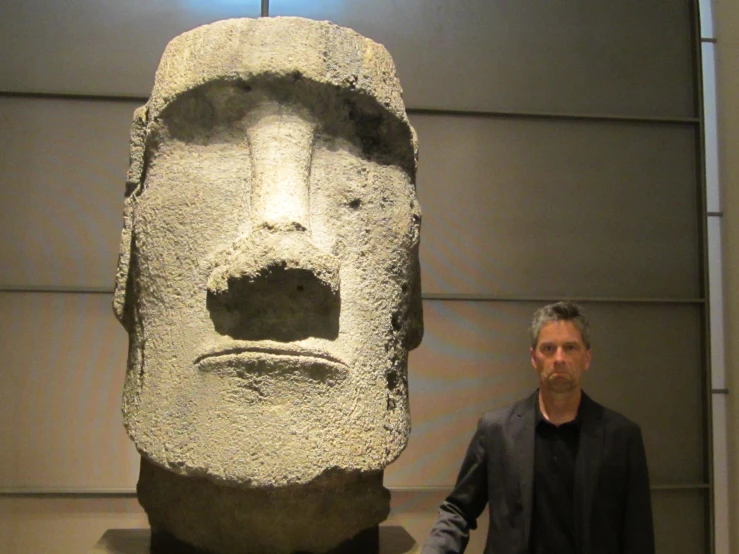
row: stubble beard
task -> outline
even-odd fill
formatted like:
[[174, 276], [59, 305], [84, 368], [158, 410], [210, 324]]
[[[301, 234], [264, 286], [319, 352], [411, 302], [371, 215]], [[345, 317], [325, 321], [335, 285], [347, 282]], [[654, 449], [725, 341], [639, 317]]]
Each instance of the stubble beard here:
[[575, 380], [569, 374], [567, 377], [561, 376], [556, 376], [552, 375], [546, 381], [548, 390], [553, 393], [558, 394], [564, 394], [573, 392], [577, 387]]

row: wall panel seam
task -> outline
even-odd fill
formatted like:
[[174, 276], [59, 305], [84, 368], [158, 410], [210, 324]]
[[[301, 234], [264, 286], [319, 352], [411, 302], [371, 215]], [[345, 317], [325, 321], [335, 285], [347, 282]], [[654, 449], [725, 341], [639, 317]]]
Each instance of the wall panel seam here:
[[[699, 297], [605, 297], [571, 297], [566, 295], [556, 296], [509, 296], [478, 294], [450, 293], [422, 293], [422, 299], [427, 301], [508, 302], [528, 302], [547, 303], [554, 302], [564, 299], [576, 302], [589, 303], [655, 304], [694, 304], [701, 305], [706, 303], [706, 299]], [[15, 293], [34, 294], [97, 294], [112, 295], [114, 290], [104, 287], [45, 286], [7, 285], [0, 284], [0, 293], [11, 294]]]
[[[58, 497], [62, 498], [73, 497], [136, 497], [136, 488], [115, 489], [55, 488], [0, 488], [0, 497]], [[651, 492], [691, 490], [703, 490], [711, 488], [709, 483], [675, 483], [673, 484], [656, 484], [650, 486]], [[453, 485], [441, 486], [397, 487], [387, 487], [391, 492], [402, 493], [426, 493], [449, 492], [453, 489]]]
[[[453, 116], [489, 118], [532, 119], [597, 122], [613, 122], [673, 125], [688, 125], [692, 126], [700, 124], [700, 118], [690, 117], [665, 117], [607, 114], [528, 112], [524, 111], [495, 111], [460, 110], [437, 108], [415, 108], [409, 107], [405, 110], [411, 115]], [[148, 102], [148, 97], [129, 95], [111, 95], [53, 92], [43, 92], [0, 90], [0, 97], [17, 98], [107, 102], [126, 102], [142, 104]]]

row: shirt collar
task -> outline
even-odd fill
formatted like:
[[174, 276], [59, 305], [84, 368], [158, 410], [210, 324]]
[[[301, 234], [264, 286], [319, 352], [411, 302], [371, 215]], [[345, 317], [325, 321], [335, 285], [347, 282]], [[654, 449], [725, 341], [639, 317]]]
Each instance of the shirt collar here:
[[[535, 397], [535, 426], [539, 426], [540, 423], [545, 422], [549, 424], [553, 425], [546, 419], [541, 411], [539, 401], [539, 392], [537, 389], [537, 393]], [[579, 430], [582, 426], [583, 400], [584, 393], [582, 393], [581, 399], [575, 419], [573, 420]], [[573, 421], [562, 424], [562, 425], [566, 425], [571, 423]]]

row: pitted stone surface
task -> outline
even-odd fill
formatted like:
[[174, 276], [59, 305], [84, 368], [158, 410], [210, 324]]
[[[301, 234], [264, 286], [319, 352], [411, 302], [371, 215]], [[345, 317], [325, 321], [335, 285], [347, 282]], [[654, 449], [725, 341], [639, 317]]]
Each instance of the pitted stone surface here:
[[[385, 519], [389, 497], [377, 476], [405, 447], [410, 429], [407, 383], [407, 352], [421, 343], [422, 329], [419, 263], [420, 211], [415, 192], [416, 140], [405, 114], [392, 60], [384, 47], [334, 24], [294, 18], [225, 21], [195, 29], [173, 40], [164, 53], [149, 102], [135, 112], [114, 309], [131, 336], [123, 403], [124, 425], [144, 459], [139, 493], [153, 526], [215, 552], [264, 552], [265, 543], [276, 544], [274, 552], [322, 551]], [[285, 540], [276, 541], [286, 518], [257, 516], [259, 505], [265, 503], [295, 519]], [[324, 527], [305, 506], [315, 501], [326, 510]], [[245, 551], [247, 542], [263, 546]]]
[[[382, 477], [380, 473], [340, 476], [338, 482], [334, 482], [335, 475], [327, 474], [314, 483], [299, 488], [259, 489], [248, 490], [218, 486], [206, 479], [196, 478], [184, 479], [144, 461], [139, 484], [139, 499], [149, 515], [153, 530], [166, 530], [188, 544], [214, 552], [233, 554], [276, 554], [286, 552], [324, 552], [365, 529], [369, 520], [380, 522], [387, 517], [389, 510], [389, 492], [382, 487]], [[176, 510], [169, 508], [173, 503], [177, 506]]]

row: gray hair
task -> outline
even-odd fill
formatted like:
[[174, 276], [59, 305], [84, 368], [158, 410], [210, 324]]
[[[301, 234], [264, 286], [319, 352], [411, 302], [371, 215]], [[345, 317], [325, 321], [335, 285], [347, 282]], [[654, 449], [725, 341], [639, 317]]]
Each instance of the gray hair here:
[[580, 332], [582, 340], [586, 348], [590, 350], [590, 325], [581, 308], [575, 303], [568, 301], [561, 301], [556, 303], [545, 306], [537, 310], [533, 315], [529, 328], [530, 339], [532, 348], [536, 348], [540, 331], [543, 326], [549, 323], [560, 321], [571, 321]]

